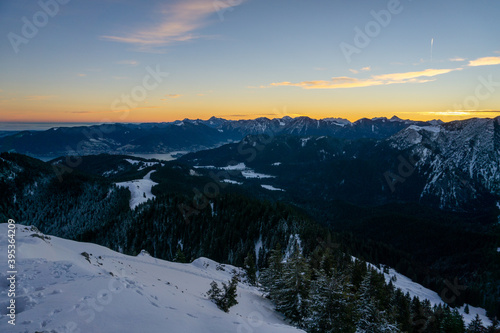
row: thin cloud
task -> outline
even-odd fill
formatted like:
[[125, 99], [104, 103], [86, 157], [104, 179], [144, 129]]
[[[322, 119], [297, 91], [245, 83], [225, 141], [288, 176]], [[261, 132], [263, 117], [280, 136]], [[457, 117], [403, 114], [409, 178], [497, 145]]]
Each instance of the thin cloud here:
[[78, 73], [77, 76], [80, 77], [85, 77], [88, 75], [83, 73]]
[[[483, 114], [487, 115], [490, 113], [500, 113], [500, 111], [490, 110], [449, 110], [445, 111], [429, 111], [417, 112], [418, 114], [423, 115], [447, 116], [472, 116], [474, 117], [479, 115], [477, 114]], [[407, 112], [410, 113], [412, 112]]]
[[473, 67], [479, 66], [494, 65], [499, 65], [500, 63], [500, 56], [498, 57], [484, 57], [469, 61], [469, 62], [468, 66]]
[[350, 69], [348, 70], [354, 74], [357, 74], [361, 72], [364, 72], [371, 71], [371, 66], [365, 66], [367, 67], [362, 67], [362, 68], [358, 70], [354, 69]]
[[169, 94], [164, 96], [168, 98], [160, 99], [160, 100], [164, 101], [172, 99], [180, 98], [183, 95], [177, 94]]
[[119, 61], [115, 63], [122, 65], [126, 65], [135, 66], [139, 64], [139, 62], [135, 60], [121, 60], [123, 61]]
[[50, 95], [33, 95], [29, 96], [26, 96], [25, 100], [30, 101], [43, 101], [52, 99], [56, 96]]
[[455, 58], [450, 58], [449, 61], [456, 62], [461, 62], [466, 61], [466, 59], [461, 57], [453, 57]]
[[433, 77], [439, 75], [445, 74], [453, 71], [462, 70], [462, 68], [455, 68], [453, 69], [427, 69], [422, 71], [401, 73], [397, 73], [378, 75], [374, 75], [367, 79], [360, 79], [348, 77], [334, 77], [330, 80], [303, 81], [298, 83], [286, 82], [271, 83], [271, 86], [291, 86], [300, 87], [306, 89], [330, 89], [353, 88], [406, 83], [424, 83], [434, 81]]
[[[102, 39], [112, 41], [133, 44], [138, 46], [143, 50], [150, 51], [154, 51], [154, 48], [165, 46], [178, 42], [184, 42], [206, 37], [195, 33], [195, 31], [200, 29], [208, 25], [208, 17], [217, 12], [218, 9], [212, 1], [200, 0], [194, 0], [190, 1], [180, 1], [174, 4], [168, 6], [162, 11], [163, 19], [160, 24], [148, 27], [122, 36], [108, 35], [101, 36]], [[233, 5], [230, 1], [227, 7], [234, 7], [244, 2], [239, 1]]]
[[395, 81], [392, 83], [397, 83], [419, 78], [420, 77], [432, 77], [443, 74], [458, 70], [461, 70], [461, 68], [456, 68], [454, 69], [428, 69], [421, 71], [410, 72], [402, 73], [384, 74], [384, 75], [373, 76], [373, 78], [378, 79], [390, 81]]

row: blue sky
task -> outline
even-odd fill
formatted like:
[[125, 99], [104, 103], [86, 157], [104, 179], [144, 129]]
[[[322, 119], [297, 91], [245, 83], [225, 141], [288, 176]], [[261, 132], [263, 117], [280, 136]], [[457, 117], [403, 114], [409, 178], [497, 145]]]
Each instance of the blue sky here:
[[[229, 118], [275, 117], [305, 115], [317, 118], [340, 117], [354, 120], [365, 117], [398, 115], [402, 118], [446, 120], [496, 116], [500, 101], [500, 46], [499, 25], [500, 3], [496, 1], [394, 1], [215, 0], [154, 1], [86, 0], [3, 1], [0, 5], [0, 27], [3, 37], [0, 43], [0, 121], [94, 122], [109, 121], [167, 121], [186, 118], [207, 118], [213, 115]], [[144, 85], [151, 70], [164, 73], [160, 80]], [[34, 34], [26, 28], [26, 20], [38, 30]], [[346, 55], [346, 49], [357, 51]]]

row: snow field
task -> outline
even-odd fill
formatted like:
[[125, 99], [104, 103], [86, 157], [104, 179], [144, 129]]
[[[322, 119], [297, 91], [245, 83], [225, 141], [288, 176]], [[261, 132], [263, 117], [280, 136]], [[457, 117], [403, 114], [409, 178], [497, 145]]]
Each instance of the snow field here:
[[150, 176], [154, 171], [154, 170], [146, 174], [143, 179], [136, 180], [124, 182], [116, 183], [116, 185], [120, 187], [124, 187], [128, 188], [131, 193], [131, 198], [129, 204], [132, 210], [142, 203], [146, 202], [150, 199], [156, 198], [151, 191], [152, 187], [158, 184], [151, 180]]
[[[16, 327], [8, 324], [5, 316], [1, 317], [0, 332], [99, 332], [116, 333], [131, 332], [172, 333], [183, 332], [246, 333], [250, 332], [277, 333], [304, 332], [286, 324], [281, 315], [275, 312], [271, 303], [255, 288], [242, 283], [238, 285], [238, 304], [225, 313], [217, 308], [205, 295], [213, 280], [219, 283], [230, 280], [234, 266], [221, 265], [207, 258], [200, 258], [189, 264], [174, 263], [156, 259], [143, 252], [136, 257], [124, 255], [101, 246], [89, 243], [80, 243], [59, 238], [41, 239], [43, 235], [18, 224], [16, 237], [17, 253], [17, 281], [16, 302], [17, 306]], [[5, 313], [8, 300], [4, 274], [7, 270], [7, 224], [0, 224], [0, 277], [2, 284], [0, 291], [1, 315]]]

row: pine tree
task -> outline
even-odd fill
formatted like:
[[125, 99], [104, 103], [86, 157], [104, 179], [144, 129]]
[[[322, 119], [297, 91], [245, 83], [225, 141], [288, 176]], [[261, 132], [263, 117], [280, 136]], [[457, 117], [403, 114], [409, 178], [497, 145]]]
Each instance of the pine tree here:
[[355, 327], [352, 319], [350, 302], [352, 295], [349, 290], [351, 286], [345, 281], [347, 277], [345, 275], [338, 273], [329, 277], [323, 269], [319, 272], [316, 271], [317, 279], [311, 282], [311, 288], [308, 301], [308, 314], [305, 322], [305, 326], [309, 332], [315, 333], [346, 332], [355, 332]]
[[223, 309], [225, 312], [229, 312], [229, 309], [233, 306], [237, 304], [238, 304], [237, 297], [237, 285], [239, 280], [237, 275], [234, 275], [227, 286], [225, 283], [223, 283], [224, 295]]
[[244, 260], [244, 267], [245, 269], [248, 282], [252, 285], [255, 285], [256, 281], [256, 273], [255, 258], [252, 252], [248, 252], [248, 253]]
[[283, 266], [282, 276], [278, 278], [278, 285], [282, 286], [280, 290], [275, 290], [274, 302], [276, 303], [276, 309], [282, 313], [294, 323], [300, 326], [305, 318], [307, 313], [307, 301], [310, 278], [309, 269], [306, 259], [302, 255], [297, 246], [295, 251], [285, 264]]
[[273, 300], [277, 299], [277, 292], [284, 287], [281, 279], [283, 268], [282, 258], [281, 247], [279, 243], [277, 243], [276, 248], [271, 251], [268, 261], [269, 265], [267, 269], [264, 269], [261, 273], [259, 277], [259, 282], [261, 283], [263, 291], [267, 292], [270, 299]]
[[356, 333], [386, 333], [399, 332], [397, 325], [390, 323], [385, 312], [377, 310], [376, 300], [373, 295], [374, 293], [370, 285], [370, 281], [372, 277], [373, 272], [369, 269], [361, 283], [358, 293], [358, 299], [356, 303], [356, 316], [357, 320], [356, 325]]
[[229, 312], [230, 308], [238, 303], [237, 298], [237, 289], [238, 279], [237, 275], [233, 275], [232, 279], [230, 280], [228, 284], [222, 282], [222, 289], [220, 289], [215, 281], [212, 280], [211, 287], [207, 293], [207, 295], [217, 306], [217, 307], [225, 312]]
[[218, 300], [222, 298], [222, 291], [218, 286], [218, 284], [214, 281], [212, 281], [210, 285], [211, 287], [207, 293], [207, 296], [217, 304]]
[[441, 325], [441, 332], [446, 333], [465, 333], [465, 326], [463, 318], [457, 309], [450, 310], [448, 306], [444, 309], [444, 313]]
[[482, 321], [479, 316], [480, 315], [476, 314], [475, 318], [471, 321], [467, 327], [466, 332], [469, 333], [482, 333], [483, 331]]
[[497, 328], [499, 324], [499, 322], [497, 318], [495, 316], [492, 320], [492, 323], [489, 327], [488, 325], [487, 332], [490, 333], [495, 333], [497, 332]]
[[175, 256], [173, 260], [175, 262], [183, 263], [187, 263], [187, 261], [184, 254], [181, 250], [182, 249], [178, 248]]

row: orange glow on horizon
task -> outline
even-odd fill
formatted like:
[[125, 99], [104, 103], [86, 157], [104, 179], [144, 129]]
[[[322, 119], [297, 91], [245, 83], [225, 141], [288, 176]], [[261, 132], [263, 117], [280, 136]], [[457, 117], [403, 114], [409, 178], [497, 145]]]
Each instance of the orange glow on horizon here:
[[375, 111], [342, 113], [340, 112], [290, 112], [276, 109], [271, 112], [246, 114], [248, 113], [237, 114], [225, 112], [190, 112], [170, 114], [151, 114], [143, 112], [133, 113], [133, 111], [113, 114], [106, 114], [110, 117], [96, 117], [96, 113], [67, 115], [66, 117], [62, 117], [58, 114], [52, 116], [42, 116], [39, 114], [28, 114], [23, 116], [3, 117], [0, 119], [0, 123], [65, 123], [69, 124], [74, 123], [138, 123], [171, 122], [176, 120], [191, 119], [199, 119], [206, 120], [213, 116], [219, 118], [230, 120], [256, 119], [262, 117], [271, 119], [276, 118], [281, 118], [288, 116], [292, 118], [304, 116], [314, 119], [335, 118], [343, 118], [353, 122], [363, 118], [385, 117], [389, 119], [396, 116], [402, 119], [406, 119], [418, 121], [427, 121], [439, 119], [445, 122], [475, 118], [494, 118], [500, 115], [500, 111], [493, 111], [489, 110], [481, 111], [450, 111], [398, 112], [379, 112]]

